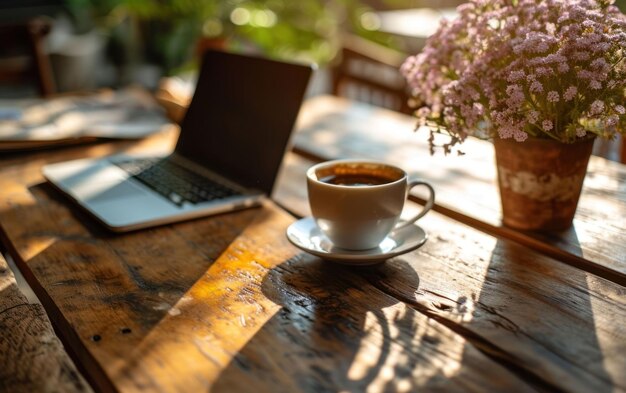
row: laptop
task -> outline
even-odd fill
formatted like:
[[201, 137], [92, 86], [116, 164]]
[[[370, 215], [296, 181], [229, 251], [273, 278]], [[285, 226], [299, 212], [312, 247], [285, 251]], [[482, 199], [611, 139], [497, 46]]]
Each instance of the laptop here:
[[195, 92], [182, 124], [175, 150], [170, 155], [157, 157], [135, 157], [120, 155], [105, 158], [76, 160], [43, 166], [42, 172], [48, 181], [90, 213], [105, 226], [114, 232], [123, 232], [256, 206], [271, 194], [313, 67], [239, 54], [210, 50], [204, 54]]

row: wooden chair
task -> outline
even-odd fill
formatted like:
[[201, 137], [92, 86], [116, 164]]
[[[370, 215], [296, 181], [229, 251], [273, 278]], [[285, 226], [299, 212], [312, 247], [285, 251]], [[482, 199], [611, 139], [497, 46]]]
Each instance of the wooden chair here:
[[61, 342], [57, 337], [42, 305], [30, 302], [20, 289], [12, 272], [7, 262], [0, 252], [0, 350], [3, 366], [0, 370], [0, 392], [49, 392], [54, 391], [91, 393], [92, 389], [79, 373], [71, 359], [65, 351]]
[[602, 157], [606, 159], [623, 163], [626, 163], [626, 138], [623, 136], [618, 136], [617, 139], [611, 140], [607, 140], [600, 138], [596, 138], [593, 149], [592, 154], [596, 156]]
[[407, 55], [357, 36], [348, 35], [343, 38], [340, 60], [332, 69], [333, 94], [380, 106], [401, 112], [410, 114], [412, 111], [408, 104], [409, 99], [406, 82], [398, 70]]
[[44, 40], [51, 29], [51, 22], [45, 17], [36, 17], [23, 22], [10, 22], [0, 24], [0, 36], [2, 40], [0, 44], [0, 83], [15, 84], [34, 83], [40, 96], [48, 96], [56, 91], [49, 58], [44, 49]]

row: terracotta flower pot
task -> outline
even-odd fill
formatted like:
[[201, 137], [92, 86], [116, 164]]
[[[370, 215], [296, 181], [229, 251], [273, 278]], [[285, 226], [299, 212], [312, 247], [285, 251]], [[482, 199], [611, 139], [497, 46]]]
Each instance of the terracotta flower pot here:
[[570, 227], [576, 210], [594, 140], [590, 138], [571, 144], [561, 143], [553, 140], [532, 138], [520, 143], [512, 139], [498, 139], [494, 139], [504, 225], [523, 230], [556, 231]]

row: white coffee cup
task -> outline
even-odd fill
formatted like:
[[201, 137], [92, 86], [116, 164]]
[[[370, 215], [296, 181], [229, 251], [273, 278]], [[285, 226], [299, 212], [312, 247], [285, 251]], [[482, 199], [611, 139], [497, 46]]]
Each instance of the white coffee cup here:
[[[308, 197], [312, 215], [321, 231], [337, 247], [352, 250], [364, 250], [377, 247], [391, 232], [413, 224], [433, 207], [435, 191], [431, 185], [421, 180], [410, 180], [406, 172], [398, 167], [381, 162], [366, 160], [345, 159], [325, 162], [312, 166], [307, 172]], [[422, 185], [429, 189], [429, 196], [426, 204], [420, 212], [406, 221], [399, 221], [409, 190], [417, 185]]]

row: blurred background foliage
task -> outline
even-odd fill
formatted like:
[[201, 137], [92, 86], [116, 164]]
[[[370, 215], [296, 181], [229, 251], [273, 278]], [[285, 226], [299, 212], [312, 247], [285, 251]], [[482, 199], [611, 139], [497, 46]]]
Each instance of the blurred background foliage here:
[[[363, 28], [360, 17], [377, 5], [357, 0], [144, 0], [66, 0], [68, 8], [78, 30], [86, 31], [95, 26], [108, 36], [108, 54], [116, 64], [121, 64], [145, 61], [161, 65], [167, 74], [174, 73], [193, 65], [194, 55], [200, 47], [212, 46], [229, 47], [246, 47], [277, 58], [301, 59], [324, 65], [334, 58], [338, 50], [341, 31], [349, 30], [387, 44], [392, 45], [384, 36]], [[389, 0], [397, 7], [406, 6], [414, 1]]]
[[[0, 10], [11, 10], [52, 4], [64, 10], [64, 14], [70, 16], [73, 33], [78, 36], [97, 35], [104, 49], [98, 74], [113, 74], [108, 79], [119, 85], [136, 80], [138, 75], [155, 81], [161, 75], [174, 75], [197, 67], [198, 53], [208, 47], [230, 48], [262, 53], [270, 57], [319, 63], [321, 68], [338, 60], [342, 35], [346, 33], [354, 34], [406, 53], [413, 53], [420, 44], [413, 39], [379, 31], [380, 22], [376, 11], [426, 8], [453, 8], [464, 0], [0, 0]], [[616, 0], [616, 6], [626, 10], [626, 0]], [[2, 5], [1, 1], [8, 2], [10, 6]], [[2, 11], [8, 18], [11, 13]], [[147, 72], [146, 64], [153, 71]]]
[[[380, 10], [429, 7], [442, 8], [454, 7], [464, 1], [458, 0], [65, 0], [67, 7], [79, 32], [97, 27], [107, 38], [107, 55], [116, 66], [145, 62], [159, 65], [167, 75], [195, 66], [193, 60], [197, 51], [208, 46], [229, 47], [245, 47], [277, 58], [298, 59], [315, 62], [323, 66], [335, 58], [339, 49], [341, 33], [348, 31], [392, 48], [403, 49], [401, 39], [378, 31], [371, 26], [377, 21], [371, 19], [373, 11]], [[623, 10], [626, 6], [626, 0], [617, 0], [615, 4]]]

